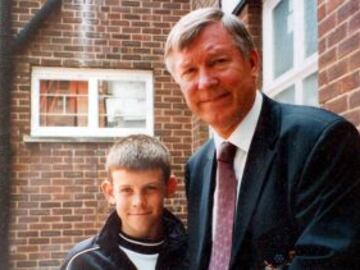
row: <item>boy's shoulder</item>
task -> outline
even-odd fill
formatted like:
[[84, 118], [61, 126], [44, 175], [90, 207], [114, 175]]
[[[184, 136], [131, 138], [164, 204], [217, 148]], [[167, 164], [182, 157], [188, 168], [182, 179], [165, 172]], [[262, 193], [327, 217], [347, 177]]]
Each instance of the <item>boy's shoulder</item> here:
[[64, 263], [60, 270], [76, 269], [72, 267], [72, 266], [75, 261], [83, 256], [85, 256], [100, 249], [100, 246], [96, 244], [96, 240], [97, 236], [93, 236], [78, 243], [70, 250], [65, 258], [65, 259]]

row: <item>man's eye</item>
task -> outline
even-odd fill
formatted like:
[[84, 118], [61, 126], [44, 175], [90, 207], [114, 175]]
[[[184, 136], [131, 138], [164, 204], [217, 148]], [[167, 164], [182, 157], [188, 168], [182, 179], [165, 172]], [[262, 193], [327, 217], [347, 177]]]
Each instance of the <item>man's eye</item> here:
[[213, 64], [222, 64], [227, 62], [227, 59], [225, 58], [217, 58], [219, 59], [215, 59], [213, 62]]
[[182, 74], [183, 77], [191, 76], [196, 71], [195, 68], [188, 68], [190, 69], [186, 69]]

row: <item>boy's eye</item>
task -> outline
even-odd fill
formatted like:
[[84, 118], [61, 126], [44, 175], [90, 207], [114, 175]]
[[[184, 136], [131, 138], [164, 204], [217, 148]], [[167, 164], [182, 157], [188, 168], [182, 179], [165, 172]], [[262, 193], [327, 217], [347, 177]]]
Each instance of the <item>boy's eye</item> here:
[[162, 188], [161, 186], [153, 185], [145, 187], [145, 192], [148, 193], [158, 193]]
[[148, 186], [147, 188], [146, 186], [146, 190], [150, 191], [154, 191], [158, 189], [156, 186]]
[[132, 189], [130, 188], [122, 188], [120, 191], [123, 193], [131, 193], [132, 191]]

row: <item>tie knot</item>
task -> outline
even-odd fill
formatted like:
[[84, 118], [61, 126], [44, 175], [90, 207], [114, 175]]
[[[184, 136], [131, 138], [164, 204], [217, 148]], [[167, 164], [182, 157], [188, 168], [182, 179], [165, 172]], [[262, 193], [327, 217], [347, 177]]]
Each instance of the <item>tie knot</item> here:
[[219, 151], [217, 159], [220, 161], [222, 161], [228, 163], [232, 163], [234, 159], [237, 148], [236, 146], [228, 142], [224, 142], [220, 145], [219, 150]]

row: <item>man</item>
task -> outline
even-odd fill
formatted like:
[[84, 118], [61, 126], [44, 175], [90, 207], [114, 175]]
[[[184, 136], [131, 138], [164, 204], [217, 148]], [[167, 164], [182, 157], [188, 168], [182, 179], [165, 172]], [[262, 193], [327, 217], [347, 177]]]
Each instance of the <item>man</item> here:
[[[309, 107], [280, 104], [259, 93], [255, 87], [259, 66], [258, 56], [250, 36], [242, 23], [234, 15], [227, 15], [215, 8], [206, 8], [191, 12], [180, 20], [171, 31], [165, 46], [165, 62], [169, 71], [180, 87], [188, 106], [194, 114], [209, 124], [215, 135], [199, 149], [188, 161], [186, 175], [186, 189], [188, 204], [189, 249], [188, 253], [189, 269], [199, 270], [204, 269], [307, 269], [360, 269], [360, 137], [355, 127], [342, 118], [324, 110]], [[222, 145], [227, 145], [235, 149], [235, 156], [229, 168], [223, 170]], [[232, 186], [232, 191], [223, 193], [227, 186]]]

